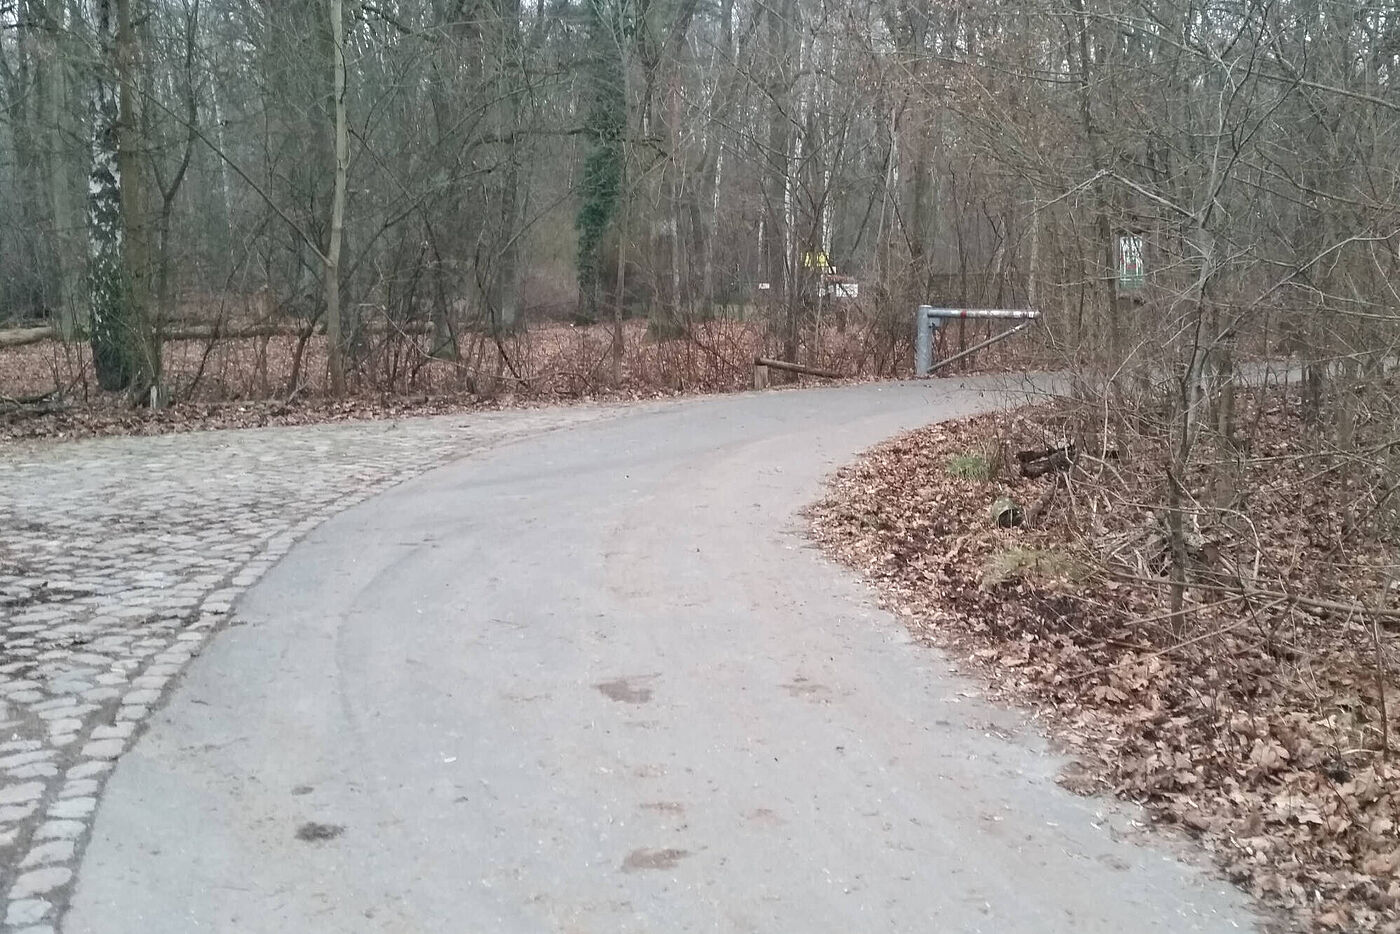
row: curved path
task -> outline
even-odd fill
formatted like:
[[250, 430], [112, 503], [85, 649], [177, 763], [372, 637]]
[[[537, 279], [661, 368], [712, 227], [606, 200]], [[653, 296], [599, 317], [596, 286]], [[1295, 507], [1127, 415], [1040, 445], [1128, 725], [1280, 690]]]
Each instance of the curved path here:
[[214, 639], [110, 779], [63, 927], [69, 934], [353, 932], [960, 932], [1239, 931], [1254, 924], [1239, 895], [1160, 851], [1123, 841], [1124, 820], [1103, 803], [1069, 796], [1052, 782], [1058, 763], [1007, 714], [987, 705], [934, 654], [916, 647], [858, 583], [825, 561], [804, 541], [798, 509], [817, 495], [821, 477], [859, 450], [905, 427], [992, 407], [999, 399], [977, 383], [943, 382], [716, 398], [651, 408], [512, 443], [439, 469], [348, 510], [315, 529], [239, 601], [231, 627]]

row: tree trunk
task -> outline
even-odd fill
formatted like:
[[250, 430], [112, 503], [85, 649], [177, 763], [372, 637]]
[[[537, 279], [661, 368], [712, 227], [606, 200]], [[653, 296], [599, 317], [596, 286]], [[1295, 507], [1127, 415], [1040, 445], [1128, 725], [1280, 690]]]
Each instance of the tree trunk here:
[[523, 96], [526, 92], [523, 69], [520, 14], [520, 0], [498, 0], [499, 31], [497, 73], [496, 133], [503, 141], [501, 146], [503, 166], [499, 186], [499, 226], [493, 239], [499, 246], [494, 252], [488, 292], [488, 308], [492, 333], [498, 335], [516, 327], [520, 303], [520, 252], [521, 242], [520, 196]]
[[767, 8], [767, 45], [769, 57], [767, 151], [763, 188], [765, 241], [763, 247], [766, 272], [770, 285], [770, 300], [781, 316], [784, 353], [795, 358], [795, 335], [791, 329], [796, 298], [792, 293], [791, 231], [790, 222], [792, 200], [791, 155], [791, 75], [792, 37], [795, 31], [793, 0], [779, 0]]
[[139, 106], [142, 96], [140, 81], [143, 69], [142, 55], [132, 10], [134, 0], [117, 0], [116, 55], [120, 90], [119, 109], [118, 154], [122, 219], [125, 231], [125, 260], [131, 306], [129, 316], [130, 342], [135, 368], [132, 388], [139, 398], [161, 382], [161, 341], [152, 320], [151, 215], [142, 164], [148, 150], [147, 142], [143, 137]]
[[66, 28], [63, 0], [49, 0], [43, 8], [44, 28], [42, 32], [40, 65], [43, 74], [42, 87], [44, 122], [47, 132], [47, 163], [46, 184], [53, 235], [52, 245], [55, 261], [57, 328], [64, 341], [72, 341], [80, 330], [84, 311], [83, 280], [85, 265], [82, 231], [84, 214], [74, 186], [72, 142], [78, 135], [72, 118], [69, 77], [70, 67], [65, 40]]
[[586, 86], [589, 96], [585, 130], [589, 141], [579, 188], [580, 207], [576, 219], [578, 238], [578, 280], [581, 311], [592, 320], [597, 320], [604, 268], [603, 243], [617, 214], [623, 195], [621, 186], [629, 105], [626, 83], [627, 67], [622, 29], [615, 8], [604, 0], [587, 0], [588, 53]]
[[1041, 227], [1042, 223], [1039, 192], [1032, 190], [1031, 211], [1028, 221], [1030, 226], [1029, 237], [1026, 281], [1027, 307], [1033, 309], [1039, 309], [1041, 301], [1040, 287], [1041, 263]]
[[324, 263], [324, 292], [327, 321], [327, 337], [331, 392], [338, 396], [345, 392], [345, 368], [340, 299], [340, 270], [344, 231], [344, 220], [348, 167], [348, 129], [346, 107], [346, 77], [343, 12], [343, 0], [329, 0], [330, 27], [332, 40], [334, 112], [334, 188], [332, 198], [329, 240]]
[[90, 259], [90, 337], [98, 383], [105, 391], [135, 390], [139, 395], [158, 383], [160, 371], [159, 342], [145, 318], [149, 290], [146, 241], [146, 216], [140, 180], [138, 125], [135, 111], [137, 51], [131, 16], [131, 0], [115, 0], [115, 18], [111, 0], [99, 0], [97, 30], [103, 49], [103, 63], [94, 82], [94, 135], [89, 204]]
[[[0, 118], [11, 132], [12, 152], [8, 157], [0, 151], [0, 160], [6, 160], [5, 183], [13, 188], [4, 194], [6, 220], [13, 220], [3, 233], [9, 236], [8, 242], [0, 244], [0, 257], [17, 260], [0, 278], [0, 314], [16, 309], [25, 317], [37, 317], [53, 305], [54, 283], [49, 255], [43, 234], [49, 223], [42, 197], [43, 184], [40, 154], [45, 147], [41, 101], [45, 70], [42, 60], [42, 33], [36, 13], [21, 5], [14, 29], [14, 65], [0, 57], [0, 76], [6, 79], [0, 91], [4, 107]], [[0, 41], [0, 56], [8, 55], [10, 44]]]

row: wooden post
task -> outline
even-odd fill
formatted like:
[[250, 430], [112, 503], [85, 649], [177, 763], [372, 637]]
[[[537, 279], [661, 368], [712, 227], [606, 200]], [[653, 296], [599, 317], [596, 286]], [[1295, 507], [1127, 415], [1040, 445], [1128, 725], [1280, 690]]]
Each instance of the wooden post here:
[[764, 390], [768, 388], [769, 384], [769, 368], [765, 365], [756, 363], [753, 370], [753, 390]]

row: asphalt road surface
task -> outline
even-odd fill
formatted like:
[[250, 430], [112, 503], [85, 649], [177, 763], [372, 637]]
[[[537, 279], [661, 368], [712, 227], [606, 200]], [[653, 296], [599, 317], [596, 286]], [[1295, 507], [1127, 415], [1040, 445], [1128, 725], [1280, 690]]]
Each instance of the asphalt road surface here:
[[934, 382], [700, 399], [529, 437], [458, 461], [352, 508], [314, 530], [240, 600], [232, 627], [216, 637], [110, 779], [63, 929], [71, 934], [430, 932], [782, 932], [1168, 932], [1252, 930], [1244, 897], [1155, 844], [1144, 846], [1121, 833], [1129, 818], [1104, 801], [1072, 797], [1052, 781], [1061, 764], [1014, 715], [987, 704], [933, 652], [917, 646], [853, 576], [828, 562], [805, 540], [799, 509], [819, 495], [821, 478], [858, 451], [902, 429], [1003, 404], [992, 382]]

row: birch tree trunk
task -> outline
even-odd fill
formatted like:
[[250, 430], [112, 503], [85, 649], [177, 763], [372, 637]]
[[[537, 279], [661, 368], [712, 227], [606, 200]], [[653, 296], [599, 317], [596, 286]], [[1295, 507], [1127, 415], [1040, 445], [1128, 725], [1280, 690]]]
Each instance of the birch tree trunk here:
[[131, 390], [139, 397], [160, 382], [160, 343], [147, 318], [149, 277], [145, 204], [141, 182], [139, 123], [136, 110], [138, 53], [130, 0], [99, 1], [96, 26], [104, 56], [94, 82], [93, 153], [89, 192], [90, 337], [99, 387], [107, 391]]
[[117, 109], [116, 92], [107, 65], [111, 57], [110, 10], [105, 2], [100, 5], [97, 27], [99, 39], [103, 45], [103, 60], [94, 80], [92, 164], [90, 175], [88, 207], [90, 290], [90, 338], [97, 381], [104, 391], [124, 390], [131, 380], [130, 358], [123, 350], [123, 331], [127, 300], [124, 269], [119, 162], [117, 156]]

